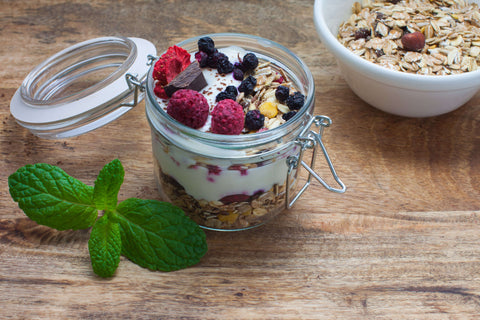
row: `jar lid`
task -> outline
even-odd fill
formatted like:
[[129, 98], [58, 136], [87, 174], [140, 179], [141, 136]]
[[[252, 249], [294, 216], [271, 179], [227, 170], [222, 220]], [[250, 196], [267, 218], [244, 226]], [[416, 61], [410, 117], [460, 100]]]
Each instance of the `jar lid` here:
[[19, 124], [28, 129], [37, 136], [45, 138], [65, 138], [79, 135], [95, 129], [111, 122], [131, 109], [143, 96], [143, 92], [140, 97], [135, 87], [128, 80], [143, 81], [146, 77], [152, 57], [156, 55], [156, 50], [153, 44], [146, 40], [138, 38], [110, 37], [101, 37], [76, 44], [59, 52], [41, 63], [30, 72], [12, 98], [10, 108], [10, 112]]

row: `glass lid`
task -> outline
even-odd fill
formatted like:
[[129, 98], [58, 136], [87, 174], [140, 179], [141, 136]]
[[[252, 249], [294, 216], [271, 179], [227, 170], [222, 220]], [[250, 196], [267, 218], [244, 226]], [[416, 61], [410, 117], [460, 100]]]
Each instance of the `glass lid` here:
[[27, 76], [12, 98], [10, 108], [11, 113], [19, 124], [28, 129], [37, 136], [45, 138], [65, 138], [79, 135], [95, 129], [112, 121], [131, 109], [144, 96], [132, 82], [142, 82], [146, 77], [152, 56], [156, 56], [156, 50], [153, 44], [146, 40], [138, 38], [110, 37], [101, 37], [76, 44], [57, 53], [34, 68]]

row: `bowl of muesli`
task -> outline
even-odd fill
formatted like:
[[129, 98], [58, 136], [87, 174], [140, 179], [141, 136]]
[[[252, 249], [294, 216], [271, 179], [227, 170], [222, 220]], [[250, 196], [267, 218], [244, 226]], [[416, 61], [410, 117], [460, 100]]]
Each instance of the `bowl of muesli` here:
[[[151, 128], [155, 175], [162, 198], [173, 203], [183, 209], [187, 215], [205, 229], [228, 231], [247, 229], [261, 225], [291, 206], [310, 183], [310, 177], [304, 187], [297, 189], [297, 172], [304, 167], [329, 190], [340, 193], [345, 192], [345, 187], [334, 171], [321, 139], [323, 129], [332, 123], [328, 117], [313, 114], [315, 96], [313, 77], [307, 66], [288, 49], [270, 40], [251, 35], [226, 33], [204, 35], [188, 39], [170, 47], [153, 62], [146, 84], [146, 114]], [[301, 159], [306, 148], [312, 150], [315, 156], [317, 149], [324, 154], [339, 188], [332, 188], [313, 172], [314, 157], [309, 164]]]
[[447, 113], [456, 109], [468, 102], [480, 90], [480, 21], [479, 0], [388, 0], [364, 0], [360, 2], [353, 0], [336, 1], [328, 0], [316, 0], [314, 7], [314, 22], [321, 41], [336, 58], [344, 78], [354, 93], [367, 103], [379, 109], [392, 114], [409, 117], [429, 117]]

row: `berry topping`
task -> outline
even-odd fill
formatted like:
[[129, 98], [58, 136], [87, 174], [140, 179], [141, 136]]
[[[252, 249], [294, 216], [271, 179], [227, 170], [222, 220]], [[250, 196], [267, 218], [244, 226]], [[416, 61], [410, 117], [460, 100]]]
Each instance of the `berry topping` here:
[[250, 131], [255, 131], [261, 129], [264, 125], [265, 115], [261, 114], [259, 110], [252, 110], [248, 111], [245, 117], [245, 128], [249, 130]]
[[275, 92], [275, 95], [278, 101], [283, 103], [289, 96], [289, 87], [284, 86], [280, 85], [281, 86], [278, 86]]
[[244, 92], [245, 95], [248, 95], [252, 93], [257, 83], [257, 82], [256, 78], [250, 75], [245, 79], [243, 80], [238, 88], [238, 91], [243, 92]]
[[234, 65], [233, 73], [233, 77], [235, 80], [242, 81], [244, 77], [244, 73], [240, 68], [236, 68]]
[[226, 59], [223, 58], [218, 61], [218, 64], [217, 69], [220, 74], [227, 74], [232, 72], [234, 68], [232, 63], [228, 60], [228, 57], [226, 57]]
[[202, 51], [208, 54], [209, 55], [213, 53], [214, 53], [215, 49], [214, 40], [209, 37], [203, 37], [198, 40], [198, 47], [199, 51]]
[[224, 54], [220, 52], [217, 51], [207, 57], [207, 63], [208, 67], [215, 68], [215, 69], [218, 67], [219, 63], [219, 61], [224, 59], [228, 60], [228, 57]]
[[290, 120], [292, 117], [296, 115], [296, 111], [290, 111], [282, 115], [282, 119], [284, 119], [286, 121]]
[[289, 96], [286, 100], [286, 103], [290, 110], [299, 110], [304, 104], [305, 97], [302, 93], [298, 92], [293, 93], [295, 94]]
[[197, 61], [198, 61], [201, 68], [206, 67], [207, 65], [207, 60], [208, 56], [205, 52], [201, 51], [199, 51], [195, 53], [195, 57]]
[[236, 102], [230, 99], [225, 99], [218, 102], [212, 112], [211, 129], [213, 133], [232, 135], [237, 135], [241, 133], [244, 127], [244, 115], [242, 106]]
[[246, 71], [253, 71], [258, 65], [259, 64], [257, 56], [253, 53], [247, 53], [243, 58], [242, 62], [243, 70]]
[[[235, 86], [231, 85], [229, 86], [227, 86], [224, 91], [225, 91], [230, 94], [236, 97], [238, 93], [237, 88]], [[234, 98], [233, 100], [235, 100]]]
[[180, 89], [173, 94], [168, 103], [166, 112], [176, 120], [192, 128], [197, 129], [203, 126], [207, 119], [209, 111], [209, 106], [205, 97], [198, 92], [190, 89]]
[[220, 92], [216, 97], [216, 102], [227, 99], [230, 99], [235, 101], [238, 93], [236, 87], [234, 86], [227, 86], [224, 91]]
[[154, 92], [159, 98], [167, 99], [168, 97], [163, 88], [166, 85], [190, 65], [190, 54], [184, 49], [180, 47], [176, 46], [172, 46], [162, 55], [154, 65], [154, 69], [152, 75], [157, 82], [155, 85]]

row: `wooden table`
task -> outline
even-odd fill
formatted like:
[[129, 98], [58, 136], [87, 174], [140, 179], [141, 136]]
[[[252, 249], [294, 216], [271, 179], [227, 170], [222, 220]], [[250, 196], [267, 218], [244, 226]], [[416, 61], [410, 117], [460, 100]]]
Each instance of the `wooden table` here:
[[[0, 5], [0, 278], [0, 318], [6, 319], [317, 319], [479, 319], [480, 304], [480, 93], [461, 108], [446, 115], [425, 119], [409, 119], [390, 115], [370, 107], [353, 94], [342, 78], [334, 58], [318, 40], [312, 19], [313, 1], [111, 1], [103, 0], [53, 1], [1, 0]], [[137, 36], [152, 41], [160, 51], [186, 38], [212, 32], [239, 32], [262, 36], [283, 44], [299, 55], [311, 69], [316, 83], [316, 114], [330, 115], [334, 124], [325, 131], [324, 140], [340, 176], [349, 188], [345, 194], [330, 193], [315, 182], [293, 208], [267, 225], [248, 231], [232, 233], [207, 232], [209, 251], [199, 264], [187, 269], [170, 273], [148, 271], [123, 258], [114, 277], [106, 280], [96, 277], [91, 269], [87, 246], [89, 230], [60, 232], [38, 225], [27, 218], [10, 197], [6, 178], [18, 168], [29, 163], [45, 162], [60, 166], [68, 173], [91, 185], [103, 165], [118, 157], [126, 169], [125, 182], [120, 192], [120, 201], [129, 197], [157, 198], [157, 191], [154, 179], [150, 134], [143, 103], [115, 122], [82, 136], [61, 140], [41, 140], [17, 124], [9, 111], [10, 100], [28, 72], [41, 61], [73, 43], [105, 35]], [[317, 165], [327, 175], [326, 167], [320, 159]]]

